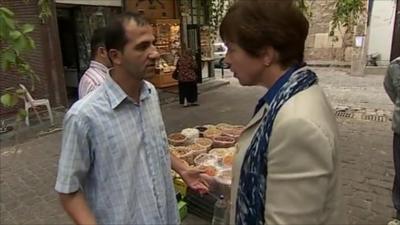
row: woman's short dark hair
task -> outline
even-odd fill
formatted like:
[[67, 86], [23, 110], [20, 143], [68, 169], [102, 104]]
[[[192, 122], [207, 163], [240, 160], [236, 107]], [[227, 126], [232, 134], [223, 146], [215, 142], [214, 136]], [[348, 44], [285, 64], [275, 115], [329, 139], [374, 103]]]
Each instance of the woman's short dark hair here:
[[149, 21], [145, 18], [142, 14], [133, 12], [126, 12], [119, 16], [107, 26], [106, 30], [105, 41], [105, 45], [108, 52], [111, 49], [116, 49], [122, 51], [125, 45], [127, 44], [128, 40], [126, 36], [126, 32], [124, 27], [124, 23], [125, 23], [132, 20], [135, 21], [138, 26], [143, 26], [150, 25]]
[[295, 6], [292, 0], [243, 0], [235, 3], [228, 11], [222, 21], [220, 28], [220, 36], [226, 42], [232, 42], [237, 44], [247, 52], [251, 56], [257, 57], [262, 54], [265, 47], [270, 46], [279, 52], [279, 63], [284, 66], [289, 66], [296, 63], [302, 63], [304, 59], [304, 55], [305, 41], [308, 34], [309, 24], [306, 18], [303, 14], [300, 9]]

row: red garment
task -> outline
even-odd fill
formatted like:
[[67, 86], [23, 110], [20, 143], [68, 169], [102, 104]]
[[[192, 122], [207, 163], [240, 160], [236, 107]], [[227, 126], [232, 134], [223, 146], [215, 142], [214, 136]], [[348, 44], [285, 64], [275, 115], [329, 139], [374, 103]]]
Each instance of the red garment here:
[[178, 81], [183, 82], [192, 82], [197, 80], [196, 70], [196, 66], [195, 62], [191, 56], [183, 56], [181, 57], [180, 57], [177, 63], [178, 77], [177, 76]]

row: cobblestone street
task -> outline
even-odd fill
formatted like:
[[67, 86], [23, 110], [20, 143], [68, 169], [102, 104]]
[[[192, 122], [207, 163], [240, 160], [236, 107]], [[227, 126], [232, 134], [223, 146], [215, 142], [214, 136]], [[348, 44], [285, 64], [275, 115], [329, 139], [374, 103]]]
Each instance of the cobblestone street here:
[[[392, 133], [390, 127], [390, 121], [369, 121], [356, 118], [340, 118], [338, 120], [340, 131], [341, 169], [346, 210], [351, 224], [387, 224], [394, 212], [392, 208], [391, 197], [391, 189], [393, 177], [392, 146]], [[30, 140], [20, 145], [17, 151], [14, 147], [0, 148], [0, 224], [72, 224], [61, 208], [54, 187], [60, 146], [61, 132]], [[252, 88], [240, 87], [235, 79], [228, 78], [232, 84], [207, 92], [200, 94], [200, 107], [182, 108], [176, 103], [162, 106], [164, 118], [168, 132], [174, 131], [200, 124], [212, 124], [223, 122], [239, 124], [245, 124], [248, 120], [258, 99], [266, 91], [261, 88]], [[392, 106], [382, 87], [383, 76], [352, 77], [341, 71], [325, 68], [316, 69], [320, 78], [320, 83], [324, 88], [334, 107], [362, 108], [375, 112], [380, 111], [389, 117]], [[194, 224], [197, 218], [189, 217], [183, 224]]]

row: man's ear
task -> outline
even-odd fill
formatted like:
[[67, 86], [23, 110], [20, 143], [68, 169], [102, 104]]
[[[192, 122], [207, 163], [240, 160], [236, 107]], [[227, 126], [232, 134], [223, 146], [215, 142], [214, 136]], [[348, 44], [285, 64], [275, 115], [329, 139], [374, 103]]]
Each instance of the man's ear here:
[[108, 57], [108, 53], [105, 47], [100, 47], [98, 48], [98, 52], [103, 58], [107, 58]]
[[121, 65], [122, 63], [122, 53], [119, 51], [115, 49], [112, 49], [108, 51], [108, 56], [110, 60], [113, 65]]

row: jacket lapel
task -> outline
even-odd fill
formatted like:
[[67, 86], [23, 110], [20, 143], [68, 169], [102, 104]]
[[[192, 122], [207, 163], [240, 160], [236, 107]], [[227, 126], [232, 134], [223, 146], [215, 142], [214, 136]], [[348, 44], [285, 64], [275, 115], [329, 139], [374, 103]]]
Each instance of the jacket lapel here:
[[266, 105], [264, 105], [254, 116], [247, 125], [244, 130], [244, 132], [250, 129], [255, 125], [259, 123], [260, 121], [264, 116], [267, 112], [269, 107]]

